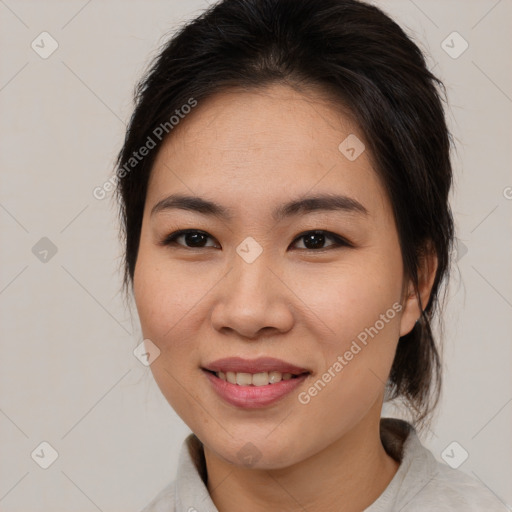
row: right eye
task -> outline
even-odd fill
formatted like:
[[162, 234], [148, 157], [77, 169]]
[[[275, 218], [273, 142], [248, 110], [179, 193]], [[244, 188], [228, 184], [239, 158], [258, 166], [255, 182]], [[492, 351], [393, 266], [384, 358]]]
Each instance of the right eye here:
[[[176, 231], [166, 236], [160, 243], [161, 245], [168, 246], [177, 245], [186, 248], [194, 248], [213, 247], [205, 244], [208, 239], [214, 240], [213, 238], [205, 232], [197, 230], [187, 229], [189, 230], [182, 230]], [[183, 238], [183, 243], [178, 242]]]

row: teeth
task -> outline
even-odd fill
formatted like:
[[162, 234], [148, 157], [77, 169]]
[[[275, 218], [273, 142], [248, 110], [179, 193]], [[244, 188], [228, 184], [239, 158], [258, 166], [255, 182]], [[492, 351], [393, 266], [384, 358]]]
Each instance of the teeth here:
[[278, 383], [282, 380], [288, 380], [293, 377], [291, 373], [283, 373], [276, 371], [269, 372], [264, 372], [252, 374], [241, 372], [216, 372], [217, 377], [230, 383], [242, 386], [261, 386]]
[[252, 375], [248, 373], [236, 373], [236, 382], [238, 385], [247, 386], [252, 384]]
[[[253, 374], [251, 379], [250, 380], [249, 384], [256, 386], [268, 385], [270, 381], [269, 380], [269, 375], [266, 371], [261, 373]], [[245, 375], [251, 375], [249, 374], [242, 374]]]

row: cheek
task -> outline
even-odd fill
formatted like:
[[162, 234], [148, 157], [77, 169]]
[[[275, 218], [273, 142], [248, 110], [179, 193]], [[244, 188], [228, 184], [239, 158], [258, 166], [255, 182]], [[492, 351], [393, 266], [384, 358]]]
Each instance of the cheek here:
[[174, 333], [187, 321], [188, 315], [204, 294], [205, 280], [197, 277], [198, 273], [191, 272], [176, 262], [171, 263], [160, 251], [153, 251], [141, 246], [134, 275], [134, 297], [144, 337], [149, 338], [158, 343], [161, 350], [165, 350], [169, 344], [171, 339], [175, 339]]
[[[321, 339], [326, 347], [332, 346], [335, 350], [342, 350], [345, 344], [356, 337], [367, 328], [371, 326], [400, 299], [401, 281], [401, 266], [391, 259], [386, 263], [381, 256], [353, 254], [355, 255], [338, 264], [311, 266], [306, 271], [295, 268], [288, 277], [294, 285], [294, 291], [304, 302], [304, 314], [309, 316], [322, 335]], [[386, 319], [386, 335], [391, 334], [387, 324], [392, 324], [398, 333], [398, 316], [393, 309]]]
[[344, 410], [364, 412], [380, 393], [386, 381], [394, 356], [400, 328], [400, 317], [401, 265], [390, 252], [390, 259], [385, 262], [380, 252], [380, 257], [371, 254], [354, 258], [324, 273], [319, 269], [313, 272], [304, 273], [298, 282], [299, 290], [296, 295], [307, 298], [307, 306], [314, 314], [311, 326], [316, 325], [317, 348], [321, 354], [323, 369], [316, 378], [322, 378], [325, 372], [330, 373], [324, 377], [329, 382], [324, 388], [320, 382], [316, 387], [323, 396], [320, 400], [315, 399], [318, 409], [315, 413], [321, 415], [325, 413], [321, 405], [329, 402], [340, 404]]
[[355, 266], [330, 275], [321, 289], [308, 280], [316, 277], [316, 284], [321, 283], [320, 276], [309, 276], [307, 280], [303, 280], [304, 292], [308, 290], [308, 305], [320, 320], [314, 321], [317, 326], [328, 325], [328, 335], [320, 336], [320, 329], [325, 332], [323, 326], [317, 330], [317, 350], [321, 354], [322, 366], [311, 380], [310, 385], [298, 399], [310, 417], [315, 418], [315, 424], [323, 424], [325, 435], [335, 437], [337, 433], [350, 430], [368, 411], [381, 396], [393, 361], [400, 328], [400, 279], [396, 283], [390, 274], [381, 271], [370, 275], [368, 266]]
[[[200, 403], [201, 399], [194, 387], [184, 384], [197, 377], [199, 354], [197, 348], [197, 340], [186, 326], [190, 326], [198, 312], [201, 298], [205, 293], [200, 281], [193, 273], [180, 271], [179, 265], [170, 265], [157, 254], [152, 253], [141, 248], [134, 275], [134, 296], [144, 339], [150, 339], [160, 350], [160, 354], [150, 366], [154, 378], [163, 395], [178, 414], [191, 428], [195, 428], [197, 422], [208, 422], [210, 418], [201, 408], [190, 407], [196, 403]], [[182, 392], [185, 385], [188, 393]]]

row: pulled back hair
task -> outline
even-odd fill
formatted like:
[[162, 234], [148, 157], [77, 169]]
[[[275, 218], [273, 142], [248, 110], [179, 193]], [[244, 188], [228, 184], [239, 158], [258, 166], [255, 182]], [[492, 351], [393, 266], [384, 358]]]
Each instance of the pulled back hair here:
[[[261, 89], [274, 83], [299, 88], [315, 87], [327, 93], [335, 106], [346, 108], [362, 133], [376, 172], [384, 185], [391, 203], [399, 238], [405, 275], [414, 284], [423, 313], [412, 331], [400, 338], [387, 385], [388, 398], [404, 401], [417, 428], [429, 418], [439, 398], [441, 385], [441, 363], [431, 324], [439, 307], [440, 285], [447, 279], [453, 239], [453, 220], [448, 200], [452, 179], [450, 156], [450, 137], [443, 109], [444, 87], [428, 69], [422, 52], [400, 27], [377, 7], [355, 0], [222, 0], [179, 29], [161, 49], [135, 90], [135, 106], [116, 165], [117, 182], [116, 195], [120, 205], [121, 235], [124, 246], [124, 291], [132, 287], [149, 176], [157, 153], [165, 137], [155, 140], [156, 146], [132, 169], [125, 165], [154, 133], [155, 127], [168, 125], [170, 117], [192, 98], [198, 102], [229, 88]], [[438, 263], [429, 302], [422, 305], [418, 290], [418, 271], [422, 256], [431, 249], [437, 256]]]

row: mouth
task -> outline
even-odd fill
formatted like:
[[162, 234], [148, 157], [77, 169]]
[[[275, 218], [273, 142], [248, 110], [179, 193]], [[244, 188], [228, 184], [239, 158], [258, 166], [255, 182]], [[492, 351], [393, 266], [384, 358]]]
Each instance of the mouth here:
[[261, 358], [253, 360], [247, 360], [240, 358], [228, 358], [212, 362], [201, 368], [207, 377], [216, 393], [229, 404], [244, 408], [258, 408], [267, 406], [272, 404], [289, 394], [301, 384], [311, 372], [304, 368], [273, 358]]
[[309, 370], [276, 358], [266, 357], [262, 357], [250, 360], [237, 357], [230, 357], [217, 360], [205, 365], [202, 369], [212, 373], [220, 379], [230, 383], [242, 386], [261, 386], [278, 383], [284, 380], [288, 380], [293, 379], [310, 372]]

